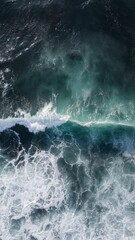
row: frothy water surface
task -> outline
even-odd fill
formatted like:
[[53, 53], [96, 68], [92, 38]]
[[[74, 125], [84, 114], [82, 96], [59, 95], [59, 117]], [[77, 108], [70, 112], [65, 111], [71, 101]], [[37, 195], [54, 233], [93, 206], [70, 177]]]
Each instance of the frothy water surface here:
[[135, 20], [135, 4], [133, 0], [103, 0], [99, 1], [69, 0], [58, 1], [54, 0], [21, 0], [1, 0], [0, 15], [0, 240], [131, 240], [135, 240], [135, 223], [134, 219], [135, 207], [135, 98], [134, 90], [135, 40], [134, 24]]

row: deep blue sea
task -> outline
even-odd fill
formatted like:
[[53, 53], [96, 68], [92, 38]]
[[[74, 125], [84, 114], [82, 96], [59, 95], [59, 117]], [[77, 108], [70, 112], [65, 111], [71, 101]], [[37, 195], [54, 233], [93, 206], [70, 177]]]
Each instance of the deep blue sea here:
[[0, 240], [135, 240], [135, 0], [0, 0]]

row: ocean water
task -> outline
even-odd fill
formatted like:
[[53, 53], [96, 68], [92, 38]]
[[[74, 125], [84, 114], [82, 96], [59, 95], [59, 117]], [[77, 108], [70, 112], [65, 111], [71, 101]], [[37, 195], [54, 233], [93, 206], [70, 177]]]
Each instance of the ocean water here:
[[135, 31], [134, 27], [135, 19], [135, 2], [131, 0], [31, 0], [0, 0], [0, 7], [0, 240], [135, 240], [135, 234], [135, 87]]

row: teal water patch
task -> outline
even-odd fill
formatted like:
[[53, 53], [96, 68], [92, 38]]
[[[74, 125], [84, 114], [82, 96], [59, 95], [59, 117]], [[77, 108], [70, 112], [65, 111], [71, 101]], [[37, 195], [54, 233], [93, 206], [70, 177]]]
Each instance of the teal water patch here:
[[[2, 71], [4, 83], [1, 84], [1, 117], [14, 116], [19, 108], [33, 115], [45, 104], [52, 102], [58, 113], [65, 114], [69, 114], [74, 119], [82, 121], [87, 121], [108, 120], [112, 121], [133, 123], [134, 119], [134, 80], [134, 71], [129, 69], [126, 70], [125, 59], [125, 55], [127, 50], [125, 46], [121, 49], [119, 42], [109, 37], [102, 34], [92, 35], [90, 39], [83, 42], [79, 35], [73, 35], [68, 39], [70, 43], [69, 45], [67, 40], [66, 42], [60, 46], [54, 45], [51, 41], [50, 44], [45, 44], [40, 53], [28, 67], [12, 71], [9, 68], [10, 78], [12, 77], [12, 82], [9, 82], [6, 70]], [[7, 78], [7, 83], [5, 86], [6, 80]]]
[[[130, 123], [134, 121], [134, 95], [132, 91], [133, 87], [133, 83], [132, 81], [134, 73], [130, 74], [125, 72], [124, 53], [124, 49], [120, 50], [120, 46], [117, 42], [102, 35], [97, 35], [98, 41], [93, 35], [89, 43], [80, 43], [72, 44], [75, 39], [74, 36], [71, 42], [72, 46], [66, 48], [66, 44], [58, 49], [50, 45], [45, 46], [45, 48], [42, 52], [39, 59], [35, 63], [31, 64], [29, 70], [25, 71], [17, 77], [13, 84], [14, 93], [21, 99], [18, 102], [18, 106], [33, 114], [34, 114], [47, 102], [52, 102], [56, 108], [58, 113], [71, 115], [73, 119], [77, 119], [82, 121], [107, 120], [130, 122]], [[17, 108], [17, 105], [12, 104]]]

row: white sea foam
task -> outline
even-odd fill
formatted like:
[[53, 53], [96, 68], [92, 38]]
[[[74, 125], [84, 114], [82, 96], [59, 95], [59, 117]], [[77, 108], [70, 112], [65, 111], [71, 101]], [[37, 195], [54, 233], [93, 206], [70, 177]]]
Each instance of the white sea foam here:
[[39, 110], [36, 114], [31, 116], [30, 113], [28, 113], [20, 109], [17, 110], [15, 114], [16, 117], [13, 118], [9, 117], [5, 119], [0, 119], [0, 132], [1, 132], [16, 125], [17, 124], [22, 125], [29, 129], [30, 132], [36, 133], [42, 131], [43, 131], [47, 128], [56, 127], [70, 120], [74, 123], [79, 124], [79, 125], [88, 127], [96, 125], [99, 126], [108, 126], [106, 125], [118, 126], [135, 127], [134, 123], [126, 122], [118, 122], [106, 120], [104, 121], [96, 120], [98, 121], [87, 121], [87, 122], [76, 120], [69, 115], [66, 115], [58, 114], [55, 108], [54, 107], [52, 102], [48, 103], [50, 104], [45, 104], [43, 108], [39, 109]]
[[[85, 227], [83, 213], [76, 215], [73, 210], [66, 209], [67, 190], [65, 184], [57, 167], [57, 158], [49, 152], [41, 151], [37, 151], [33, 156], [33, 162], [29, 154], [25, 154], [24, 163], [22, 166], [15, 166], [15, 159], [9, 162], [4, 168], [0, 176], [0, 203], [1, 207], [0, 222], [0, 239], [11, 240], [15, 240], [28, 239], [26, 240], [36, 239], [40, 240], [69, 239], [73, 236], [77, 239], [86, 239], [84, 234], [86, 226]], [[38, 209], [45, 210], [45, 214], [38, 213]], [[62, 211], [62, 206], [66, 205], [65, 207]], [[37, 213], [33, 212], [37, 210]]]
[[74, 122], [80, 125], [85, 126], [87, 127], [96, 125], [99, 126], [110, 126], [108, 125], [112, 126], [110, 125], [115, 126], [131, 127], [135, 128], [135, 124], [128, 122], [123, 122], [117, 121], [119, 122], [106, 120], [102, 121], [104, 120], [100, 121], [100, 120], [95, 121], [91, 121], [83, 122], [85, 121], [81, 122], [83, 121], [74, 120], [73, 122]]
[[[124, 164], [133, 163], [133, 156], [132, 156], [123, 162], [123, 158], [119, 157], [110, 162], [110, 166], [100, 182], [95, 178], [95, 192], [92, 199], [90, 195], [84, 205], [82, 210], [78, 211], [75, 209], [68, 207], [67, 200], [68, 198], [70, 181], [69, 177], [64, 179], [57, 167], [57, 158], [49, 151], [46, 152], [37, 150], [32, 157], [27, 153], [25, 153], [23, 163], [20, 162], [17, 166], [15, 163], [18, 158], [8, 162], [0, 173], [0, 204], [1, 208], [0, 221], [0, 239], [5, 240], [23, 240], [21, 239], [30, 240], [36, 239], [39, 240], [100, 240], [134, 240], [135, 233], [134, 218], [134, 203], [135, 205], [134, 188], [135, 178], [132, 169], [126, 169]], [[88, 186], [91, 186], [93, 176], [89, 175], [89, 183], [87, 182]], [[92, 167], [96, 166], [96, 162]]]
[[5, 119], [0, 119], [0, 130], [1, 132], [16, 125], [17, 124], [22, 125], [29, 129], [30, 132], [36, 133], [40, 131], [44, 131], [46, 129], [44, 128], [49, 128], [58, 126], [68, 121], [69, 117], [68, 115], [61, 115], [56, 113], [55, 109], [53, 109], [53, 107], [52, 103], [49, 104], [44, 106], [41, 110], [37, 112], [35, 116], [30, 116], [32, 115], [25, 113], [27, 112], [21, 111], [19, 108], [16, 114], [20, 113], [18, 114], [24, 117], [9, 118]]

